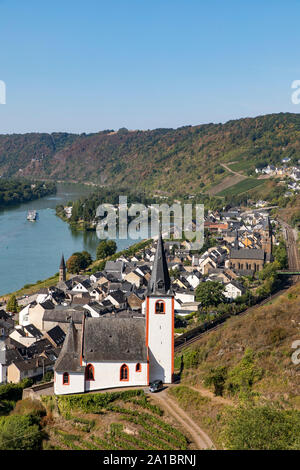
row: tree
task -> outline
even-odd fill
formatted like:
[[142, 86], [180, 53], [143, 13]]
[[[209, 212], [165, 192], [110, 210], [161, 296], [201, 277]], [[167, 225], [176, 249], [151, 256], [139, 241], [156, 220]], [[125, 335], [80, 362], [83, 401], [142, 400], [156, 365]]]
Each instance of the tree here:
[[277, 272], [279, 268], [280, 270], [280, 266], [277, 260], [272, 263], [269, 263], [265, 265], [263, 269], [259, 272], [259, 277], [261, 280], [272, 279], [270, 278], [276, 279], [277, 277]]
[[18, 311], [18, 305], [17, 300], [15, 295], [11, 295], [11, 296], [8, 301], [6, 307], [7, 311], [14, 313], [17, 313]]
[[91, 264], [92, 260], [91, 255], [86, 251], [82, 251], [84, 252], [79, 252], [73, 253], [71, 257], [67, 260], [66, 265], [67, 269], [70, 273], [74, 273], [78, 274], [80, 271], [85, 269]]
[[85, 251], [83, 251], [82, 254], [84, 256], [86, 263], [86, 267], [88, 267], [92, 262], [92, 258], [89, 252]]
[[112, 255], [116, 252], [117, 248], [116, 242], [112, 240], [102, 240], [99, 244], [96, 251], [96, 255], [97, 259], [102, 259]]
[[222, 396], [223, 394], [225, 384], [227, 375], [227, 368], [224, 366], [219, 366], [215, 368], [211, 368], [209, 372], [204, 381], [205, 386], [209, 386], [213, 385], [214, 387], [214, 392], [216, 396]]
[[70, 273], [74, 273], [78, 274], [83, 268], [83, 265], [85, 265], [85, 261], [83, 256], [81, 254], [77, 253], [78, 254], [74, 254], [67, 260], [66, 265], [67, 269]]
[[41, 450], [42, 434], [37, 423], [37, 418], [30, 415], [26, 415], [22, 416], [18, 415], [12, 415], [0, 418], [0, 450]]
[[207, 281], [199, 284], [196, 289], [196, 301], [200, 302], [202, 307], [216, 306], [221, 303], [225, 303], [226, 299], [224, 295], [224, 286], [220, 283], [216, 281]]

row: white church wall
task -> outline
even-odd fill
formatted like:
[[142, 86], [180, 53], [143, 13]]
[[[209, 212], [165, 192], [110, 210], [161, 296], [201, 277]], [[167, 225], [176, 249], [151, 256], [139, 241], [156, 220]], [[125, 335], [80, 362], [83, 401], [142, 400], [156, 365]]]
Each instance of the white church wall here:
[[[85, 381], [85, 391], [97, 390], [102, 389], [119, 387], [140, 386], [148, 384], [147, 371], [148, 363], [141, 363], [141, 371], [136, 373], [136, 366], [137, 362], [125, 362], [105, 362], [91, 363], [94, 367], [94, 381]], [[123, 364], [127, 365], [129, 369], [129, 374], [128, 381], [120, 381], [120, 369]]]
[[84, 388], [84, 373], [69, 373], [69, 384], [65, 385], [63, 383], [63, 373], [61, 372], [55, 372], [54, 391], [55, 394], [59, 395], [63, 394], [82, 393], [85, 391]]

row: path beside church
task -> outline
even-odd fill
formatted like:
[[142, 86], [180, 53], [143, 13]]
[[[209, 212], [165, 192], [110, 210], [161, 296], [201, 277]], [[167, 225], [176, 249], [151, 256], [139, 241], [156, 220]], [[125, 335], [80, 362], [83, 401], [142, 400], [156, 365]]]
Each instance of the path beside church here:
[[165, 389], [158, 393], [151, 394], [151, 397], [159, 403], [160, 407], [164, 409], [178, 421], [187, 430], [196, 446], [197, 449], [209, 449], [213, 450], [216, 449], [215, 446], [209, 437], [188, 415], [168, 394], [166, 387]]

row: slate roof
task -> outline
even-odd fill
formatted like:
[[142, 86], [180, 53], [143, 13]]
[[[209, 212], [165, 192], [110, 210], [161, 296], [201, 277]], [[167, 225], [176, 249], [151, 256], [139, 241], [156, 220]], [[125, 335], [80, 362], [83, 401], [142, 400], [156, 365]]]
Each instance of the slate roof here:
[[65, 269], [66, 268], [65, 263], [64, 256], [62, 253], [62, 256], [60, 264], [60, 269]]
[[45, 338], [42, 339], [34, 343], [30, 346], [26, 348], [25, 353], [28, 357], [32, 357], [39, 354], [43, 353], [44, 351], [53, 347], [49, 340]]
[[0, 320], [6, 320], [10, 319], [10, 317], [2, 308], [0, 311]]
[[109, 272], [120, 273], [122, 272], [123, 268], [123, 262], [119, 261], [107, 261], [105, 265], [105, 271]]
[[40, 304], [45, 310], [49, 310], [54, 309], [54, 305], [52, 301], [51, 300], [47, 300], [45, 301]]
[[57, 346], [58, 346], [62, 345], [65, 339], [65, 335], [66, 336], [63, 330], [57, 325], [58, 326], [56, 326], [48, 331], [47, 334], [53, 341]]
[[37, 338], [42, 338], [43, 335], [42, 334], [40, 330], [36, 328], [33, 324], [29, 324], [29, 325], [23, 327], [24, 329], [25, 330], [34, 337]]
[[84, 330], [84, 341], [83, 354], [84, 360], [88, 362], [99, 361], [128, 361], [145, 362], [147, 359], [147, 349], [145, 343], [145, 318], [109, 318], [101, 317], [99, 318], [86, 318]]
[[170, 280], [167, 262], [166, 260], [163, 241], [161, 233], [160, 232], [158, 239], [157, 245], [153, 267], [150, 280], [148, 286], [148, 293], [156, 295], [166, 294], [170, 293], [171, 282]]
[[53, 364], [55, 362], [51, 360], [52, 359], [37, 357], [39, 358], [34, 358], [24, 361], [26, 360], [16, 361], [12, 361], [17, 368], [21, 371], [32, 371], [43, 366], [48, 366]]
[[83, 372], [84, 367], [80, 365], [81, 338], [81, 333], [77, 331], [72, 320], [70, 322], [68, 331], [59, 357], [56, 362], [54, 369], [57, 372]]
[[72, 316], [74, 323], [82, 323], [83, 315], [83, 309], [81, 306], [78, 310], [67, 308], [59, 308], [59, 306], [58, 306], [53, 310], [45, 311], [43, 317], [43, 322], [47, 321], [61, 323], [67, 323], [70, 316]]
[[6, 360], [5, 364], [8, 365], [15, 361], [21, 361], [22, 359], [22, 357], [18, 349], [7, 349], [6, 352]]
[[113, 298], [114, 300], [120, 304], [124, 303], [126, 300], [126, 298], [124, 294], [121, 290], [117, 290], [115, 291], [109, 292], [109, 296]]
[[264, 250], [260, 249], [232, 249], [230, 252], [230, 258], [233, 259], [247, 259], [260, 260], [264, 260], [265, 255]]

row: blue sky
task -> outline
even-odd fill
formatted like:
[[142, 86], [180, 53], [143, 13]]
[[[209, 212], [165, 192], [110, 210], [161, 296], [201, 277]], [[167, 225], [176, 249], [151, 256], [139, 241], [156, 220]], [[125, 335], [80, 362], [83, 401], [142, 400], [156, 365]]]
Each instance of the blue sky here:
[[275, 112], [300, 112], [300, 106], [291, 103], [291, 83], [300, 78], [300, 2], [296, 0], [250, 0], [117, 0], [113, 1], [93, 0], [0, 0], [0, 80], [5, 81], [7, 88], [6, 105], [0, 105], [0, 133], [69, 131], [74, 132], [94, 132], [105, 129], [117, 129], [124, 126], [130, 129], [150, 129], [158, 127], [174, 127], [212, 122], [224, 122], [230, 119]]

